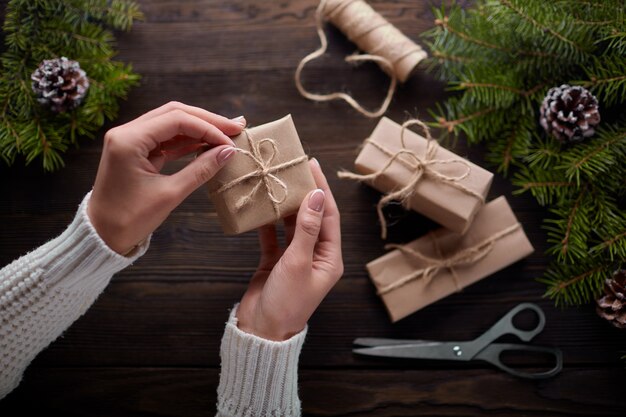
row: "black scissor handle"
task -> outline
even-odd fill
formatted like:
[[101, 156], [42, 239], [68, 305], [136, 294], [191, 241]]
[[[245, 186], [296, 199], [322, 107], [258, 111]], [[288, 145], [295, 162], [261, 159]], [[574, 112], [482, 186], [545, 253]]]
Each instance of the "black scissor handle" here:
[[[543, 379], [553, 377], [561, 371], [563, 366], [563, 359], [562, 350], [555, 348], [527, 345], [509, 344], [503, 344], [495, 343], [488, 346], [476, 355], [474, 359], [479, 359], [490, 363], [513, 376], [529, 379]], [[547, 353], [555, 357], [555, 363], [554, 367], [546, 371], [540, 372], [526, 372], [512, 368], [506, 365], [501, 361], [500, 356], [504, 351], [521, 351]]]
[[[543, 330], [545, 323], [545, 316], [540, 307], [532, 303], [521, 303], [512, 309], [489, 329], [475, 340], [476, 353], [484, 348], [489, 344], [505, 334], [513, 334], [523, 341], [528, 342]], [[518, 314], [526, 310], [532, 310], [538, 315], [538, 322], [535, 328], [528, 330], [520, 329], [513, 324], [513, 318]]]
[[[532, 303], [521, 303], [504, 316], [494, 327], [500, 327], [502, 334], [513, 334], [520, 338], [523, 341], [527, 342], [534, 338], [538, 334], [542, 331], [545, 325], [545, 316], [540, 307]], [[532, 310], [538, 315], [538, 322], [535, 328], [530, 330], [524, 330], [515, 326], [513, 322], [514, 316], [526, 310]]]

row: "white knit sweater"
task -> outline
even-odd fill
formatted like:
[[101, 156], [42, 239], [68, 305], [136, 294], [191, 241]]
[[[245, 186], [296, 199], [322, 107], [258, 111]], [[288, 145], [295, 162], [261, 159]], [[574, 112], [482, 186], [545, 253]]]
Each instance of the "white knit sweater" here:
[[[61, 235], [0, 270], [0, 400], [18, 385], [28, 364], [88, 309], [108, 284], [112, 275], [130, 265], [148, 250], [149, 239], [125, 257], [111, 250], [100, 238], [90, 221], [86, 211], [90, 196], [89, 192], [82, 202], [72, 223]], [[222, 363], [218, 393], [217, 415], [221, 417], [242, 416], [300, 416], [300, 403], [297, 393], [297, 373], [298, 359], [307, 329], [284, 342], [269, 341], [241, 331], [237, 326], [236, 305], [230, 314], [222, 341], [220, 354]]]

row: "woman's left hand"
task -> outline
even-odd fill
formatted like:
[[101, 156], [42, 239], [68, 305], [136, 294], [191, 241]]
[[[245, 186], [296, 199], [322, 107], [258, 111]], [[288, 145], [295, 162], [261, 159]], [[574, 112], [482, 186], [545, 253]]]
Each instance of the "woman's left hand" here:
[[[97, 232], [109, 247], [120, 254], [126, 254], [152, 233], [185, 198], [212, 177], [223, 166], [234, 152], [233, 143], [229, 137], [240, 133], [245, 126], [244, 117], [229, 119], [202, 109], [175, 102], [171, 102], [123, 125], [113, 128], [105, 134], [103, 151], [88, 209], [88, 215]], [[164, 175], [159, 172], [166, 162], [178, 159], [189, 154], [193, 154], [207, 146], [211, 149], [203, 153], [179, 171], [171, 175]]]

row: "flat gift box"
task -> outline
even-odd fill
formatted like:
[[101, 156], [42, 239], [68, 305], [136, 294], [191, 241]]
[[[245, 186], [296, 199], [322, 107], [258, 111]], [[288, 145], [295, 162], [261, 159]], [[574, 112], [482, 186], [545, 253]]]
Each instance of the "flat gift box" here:
[[[387, 309], [393, 323], [423, 308], [428, 305], [476, 282], [531, 254], [534, 250], [508, 203], [505, 197], [500, 197], [488, 203], [478, 212], [472, 225], [463, 236], [446, 229], [439, 229], [404, 246], [410, 250], [416, 251], [430, 258], [439, 259], [449, 259], [456, 254], [469, 251], [473, 248], [482, 247], [485, 252], [478, 252], [479, 256], [475, 262], [460, 263], [455, 266], [438, 268], [428, 280], [422, 275], [410, 280], [406, 279], [434, 265], [396, 249], [367, 264], [366, 267]], [[493, 246], [484, 245], [493, 238]], [[396, 287], [384, 293], [391, 285]], [[405, 280], [401, 286], [397, 284]]]
[[[307, 193], [316, 187], [307, 159], [291, 116], [287, 115], [279, 120], [247, 129], [237, 136], [232, 138], [237, 148], [243, 150], [232, 156], [230, 161], [208, 182], [209, 195], [214, 205], [224, 233], [229, 234], [237, 234], [252, 230], [297, 212]], [[248, 202], [239, 208], [236, 207], [246, 195]], [[271, 194], [279, 201], [285, 199], [278, 204], [272, 203]], [[262, 173], [263, 167], [260, 163], [270, 170], [268, 175]], [[258, 154], [251, 148], [250, 141], [258, 148]], [[234, 181], [240, 181], [228, 188]]]
[[[493, 179], [492, 173], [458, 156], [445, 148], [438, 146], [433, 158], [437, 160], [460, 160], [469, 165], [469, 174], [457, 183], [483, 197], [482, 200], [449, 184], [431, 178], [426, 172], [419, 181], [409, 202], [409, 207], [453, 231], [463, 234], [470, 225], [476, 213], [482, 206]], [[396, 160], [374, 180], [367, 183], [384, 193], [393, 191], [404, 186], [413, 174], [410, 168]], [[390, 153], [395, 153], [402, 149], [401, 136], [401, 126], [388, 118], [383, 117], [368, 139], [386, 148]], [[391, 157], [366, 140], [355, 162], [355, 170], [361, 174], [372, 174], [383, 169]], [[406, 128], [404, 140], [407, 149], [413, 152], [419, 157], [423, 157], [426, 151], [427, 141], [424, 137]], [[460, 163], [446, 163], [431, 166], [439, 173], [450, 176], [461, 176], [468, 168]]]

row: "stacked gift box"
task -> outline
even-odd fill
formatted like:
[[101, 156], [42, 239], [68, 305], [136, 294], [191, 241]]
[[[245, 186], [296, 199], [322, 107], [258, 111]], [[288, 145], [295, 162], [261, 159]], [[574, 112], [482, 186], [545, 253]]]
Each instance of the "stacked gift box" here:
[[[493, 178], [493, 174], [440, 146], [431, 138], [427, 127], [419, 121], [410, 121], [400, 125], [384, 117], [365, 141], [355, 163], [357, 173], [339, 172], [340, 177], [364, 181], [385, 194], [378, 206], [383, 238], [386, 234], [382, 205], [392, 200], [399, 200], [406, 207], [422, 214], [437, 222], [443, 227], [404, 245], [388, 245], [390, 252], [368, 263], [366, 267], [393, 323], [444, 297], [496, 272], [532, 253], [533, 248], [505, 198], [501, 196], [490, 202], [485, 202]], [[421, 125], [427, 137], [423, 137], [409, 129], [414, 124]]]

